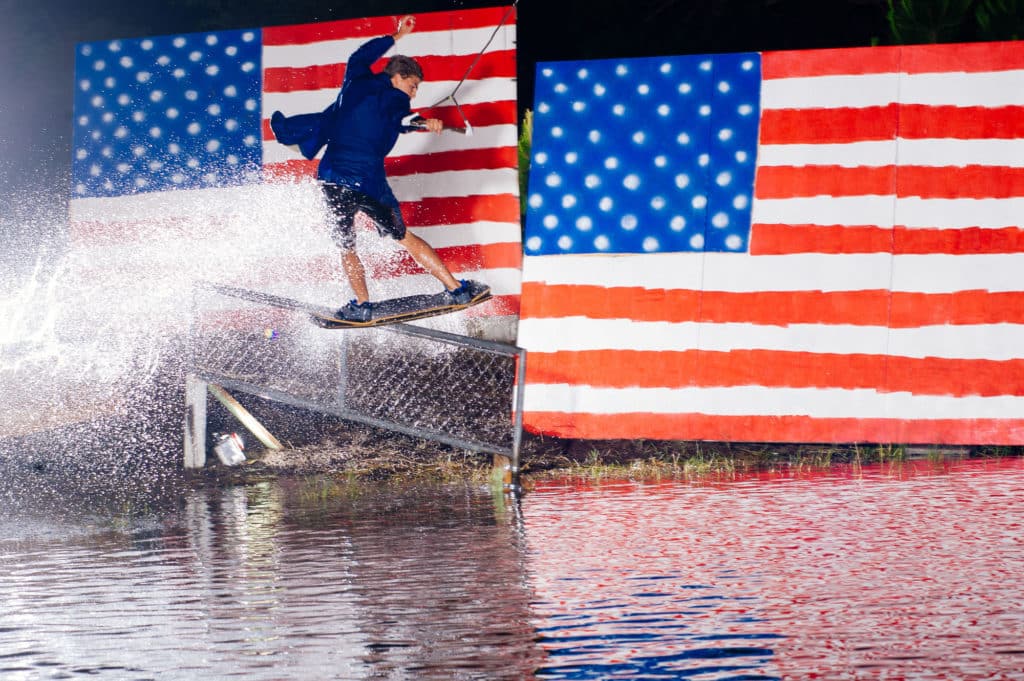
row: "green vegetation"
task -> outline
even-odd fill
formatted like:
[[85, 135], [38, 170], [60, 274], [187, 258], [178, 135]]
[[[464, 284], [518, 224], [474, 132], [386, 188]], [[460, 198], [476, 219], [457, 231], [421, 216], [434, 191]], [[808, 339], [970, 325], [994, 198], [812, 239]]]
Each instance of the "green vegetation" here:
[[523, 470], [528, 478], [579, 477], [596, 480], [609, 479], [655, 480], [665, 478], [688, 479], [721, 479], [744, 473], [785, 470], [804, 471], [828, 468], [835, 465], [901, 465], [913, 459], [926, 459], [937, 464], [960, 459], [1024, 455], [1024, 447], [911, 447], [900, 444], [775, 444], [636, 440], [632, 441], [564, 441], [560, 452], [556, 442], [547, 442], [524, 455]]
[[887, 0], [888, 10], [886, 16], [892, 42], [897, 44], [940, 43], [978, 40], [993, 41], [1019, 39], [1024, 32], [1024, 0]]
[[521, 215], [525, 216], [527, 204], [528, 180], [530, 165], [530, 157], [532, 141], [533, 114], [531, 110], [527, 109], [522, 120], [518, 145], [518, 166]]
[[979, 39], [987, 40], [1019, 40], [1024, 34], [1024, 0], [984, 0], [978, 3], [974, 15], [977, 26]]
[[[1024, 456], [1024, 447], [914, 446], [899, 444], [805, 444], [632, 440], [568, 440], [525, 434], [521, 456], [522, 483], [528, 488], [531, 480], [569, 477], [593, 480], [620, 480], [653, 481], [671, 479], [714, 481], [762, 471], [803, 473], [837, 466], [902, 465], [917, 459], [942, 464], [963, 459]], [[488, 486], [499, 495], [504, 488], [500, 473], [494, 470], [492, 456], [349, 423], [319, 444], [277, 451], [251, 452], [252, 457], [247, 466], [232, 467], [210, 466], [197, 473], [215, 483], [258, 482], [262, 477], [295, 476], [303, 481], [296, 491], [307, 502], [327, 503], [349, 497], [367, 481], [389, 484], [444, 484], [463, 483]]]
[[887, 17], [893, 41], [899, 44], [951, 42], [957, 39], [968, 19], [974, 0], [888, 0], [888, 10]]

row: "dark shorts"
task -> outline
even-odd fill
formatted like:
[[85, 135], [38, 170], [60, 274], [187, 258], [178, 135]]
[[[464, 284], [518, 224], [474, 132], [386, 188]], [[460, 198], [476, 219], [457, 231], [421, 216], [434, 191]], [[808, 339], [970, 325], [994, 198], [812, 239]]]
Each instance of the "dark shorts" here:
[[374, 222], [380, 235], [400, 240], [406, 236], [406, 226], [398, 206], [386, 205], [363, 193], [342, 185], [327, 183], [320, 183], [332, 217], [331, 236], [335, 243], [344, 250], [352, 250], [355, 245], [354, 218], [358, 212], [362, 212]]

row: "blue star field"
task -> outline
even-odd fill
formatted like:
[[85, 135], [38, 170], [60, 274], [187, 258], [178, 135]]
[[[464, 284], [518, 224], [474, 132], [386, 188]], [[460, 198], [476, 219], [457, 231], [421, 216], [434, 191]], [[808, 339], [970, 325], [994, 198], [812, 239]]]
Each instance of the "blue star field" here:
[[525, 249], [526, 255], [679, 252], [687, 251], [746, 252], [748, 245], [760, 106], [760, 56], [754, 53], [595, 61], [540, 63], [537, 70], [531, 165], [527, 206]]
[[257, 178], [262, 161], [261, 116], [261, 34], [256, 29], [79, 44], [76, 55], [72, 179], [73, 197], [113, 196], [180, 188], [197, 188], [238, 184]]

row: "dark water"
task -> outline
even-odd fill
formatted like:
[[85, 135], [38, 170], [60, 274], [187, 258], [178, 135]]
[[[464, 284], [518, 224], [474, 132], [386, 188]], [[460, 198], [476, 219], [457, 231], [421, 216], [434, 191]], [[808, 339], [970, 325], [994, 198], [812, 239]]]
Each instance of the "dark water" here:
[[744, 476], [698, 482], [545, 482], [534, 485], [518, 503], [474, 487], [335, 486], [320, 479], [283, 479], [219, 489], [183, 489], [168, 503], [99, 510], [92, 504], [11, 504], [0, 519], [0, 678], [215, 679], [701, 679], [829, 678], [1024, 679], [1024, 459], [1004, 459]]

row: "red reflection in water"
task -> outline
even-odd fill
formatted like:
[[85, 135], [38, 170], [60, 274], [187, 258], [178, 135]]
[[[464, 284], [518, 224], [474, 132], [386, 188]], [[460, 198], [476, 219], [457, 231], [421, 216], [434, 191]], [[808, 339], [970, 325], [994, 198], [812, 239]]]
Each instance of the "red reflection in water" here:
[[954, 679], [1024, 678], [1024, 656], [1024, 459], [1013, 458], [942, 463], [918, 461], [897, 465], [738, 475], [712, 481], [590, 484], [571, 480], [539, 483], [524, 500], [524, 519], [537, 628], [548, 659], [538, 676], [554, 678], [677, 677], [697, 673], [700, 678], [919, 678]]

